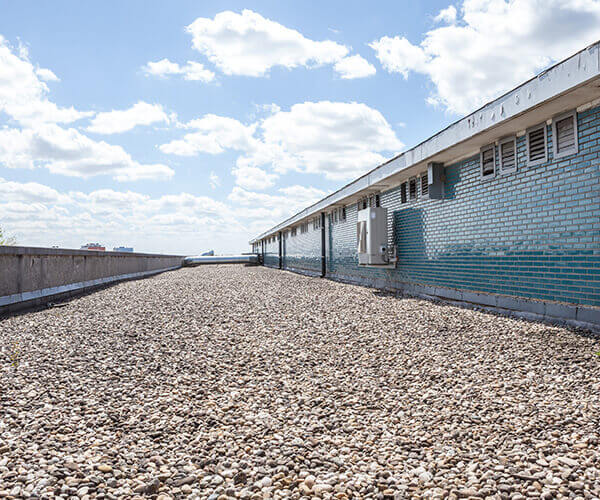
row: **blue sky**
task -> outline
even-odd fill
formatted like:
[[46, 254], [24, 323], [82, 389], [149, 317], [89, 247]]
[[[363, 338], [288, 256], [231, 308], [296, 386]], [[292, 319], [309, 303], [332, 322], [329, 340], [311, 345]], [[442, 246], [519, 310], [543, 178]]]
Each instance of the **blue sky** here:
[[193, 254], [213, 247], [218, 253], [247, 250], [246, 240], [408, 147], [415, 145], [453, 121], [548, 66], [600, 38], [600, 2], [593, 0], [575, 2], [479, 0], [460, 2], [224, 2], [173, 1], [33, 2], [0, 1], [0, 226], [24, 245], [77, 247], [91, 240], [111, 246], [132, 245], [138, 250]]

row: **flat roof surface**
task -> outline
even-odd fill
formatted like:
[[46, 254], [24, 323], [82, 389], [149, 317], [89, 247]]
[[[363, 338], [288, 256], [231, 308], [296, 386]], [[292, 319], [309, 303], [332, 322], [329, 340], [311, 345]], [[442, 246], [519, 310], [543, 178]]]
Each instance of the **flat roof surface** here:
[[220, 266], [182, 269], [142, 280], [126, 282], [67, 302], [66, 306], [0, 319], [2, 432], [0, 436], [0, 495], [21, 498], [36, 491], [38, 497], [104, 495], [112, 498], [157, 495], [211, 499], [224, 494], [237, 498], [272, 498], [286, 489], [288, 498], [326, 497], [324, 491], [341, 498], [426, 498], [436, 492], [438, 497], [487, 497], [501, 490], [527, 497], [532, 488], [542, 496], [600, 498], [600, 429], [600, 340], [568, 330], [415, 299], [398, 297], [369, 289], [260, 267]]

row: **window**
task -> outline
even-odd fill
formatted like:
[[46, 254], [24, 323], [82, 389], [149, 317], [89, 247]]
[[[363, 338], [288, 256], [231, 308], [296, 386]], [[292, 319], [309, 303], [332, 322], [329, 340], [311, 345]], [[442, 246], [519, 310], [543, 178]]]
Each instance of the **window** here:
[[554, 157], [559, 158], [568, 155], [578, 153], [578, 140], [576, 112], [572, 111], [568, 113], [561, 115], [553, 120], [553, 147]]
[[344, 205], [341, 210], [341, 219], [342, 221], [346, 221], [346, 208]]
[[532, 128], [527, 131], [527, 153], [528, 165], [531, 166], [538, 165], [547, 161], [546, 134], [546, 127], [545, 123]]
[[409, 180], [409, 199], [412, 200], [416, 200], [417, 196], [417, 185], [416, 178], [413, 178]]
[[502, 139], [499, 143], [500, 171], [502, 174], [514, 172], [517, 170], [516, 145], [516, 137], [507, 137], [509, 138]]
[[380, 196], [381, 195], [377, 194], [375, 196], [375, 207], [380, 207]]
[[333, 213], [333, 222], [336, 223], [338, 222], [338, 211], [336, 208]]
[[401, 184], [400, 188], [401, 194], [401, 203], [406, 203], [407, 201], [407, 183], [405, 182]]
[[428, 197], [428, 175], [426, 171], [425, 173], [421, 174], [420, 181], [421, 179], [421, 196], [424, 197]]
[[480, 171], [481, 179], [486, 179], [493, 178], [495, 174], [495, 146], [492, 144], [481, 149], [480, 154]]
[[291, 230], [291, 236], [294, 237], [297, 235], [297, 227], [293, 227]]

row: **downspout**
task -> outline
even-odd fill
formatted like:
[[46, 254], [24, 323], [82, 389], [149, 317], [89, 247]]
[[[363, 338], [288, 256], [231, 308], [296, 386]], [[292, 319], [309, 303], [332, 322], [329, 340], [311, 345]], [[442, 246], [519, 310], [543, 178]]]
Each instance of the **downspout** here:
[[325, 213], [321, 212], [321, 258], [321, 277], [326, 277], [326, 240], [325, 217]]
[[282, 269], [283, 267], [283, 263], [282, 244], [283, 244], [282, 237], [282, 233], [281, 230], [278, 234], [279, 246], [279, 269]]

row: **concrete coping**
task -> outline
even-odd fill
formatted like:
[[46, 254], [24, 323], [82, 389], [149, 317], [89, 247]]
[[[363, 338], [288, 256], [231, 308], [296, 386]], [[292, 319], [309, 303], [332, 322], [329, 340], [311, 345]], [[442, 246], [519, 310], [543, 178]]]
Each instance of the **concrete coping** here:
[[112, 256], [135, 257], [172, 257], [183, 258], [186, 256], [180, 255], [143, 253], [135, 252], [125, 252], [103, 251], [80, 249], [73, 249], [19, 246], [0, 246], [0, 255], [30, 255], [34, 256], [55, 255], [88, 256]]

